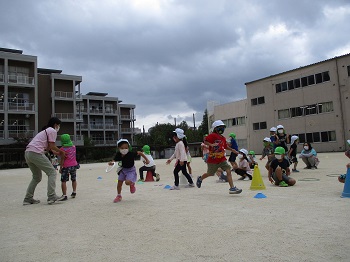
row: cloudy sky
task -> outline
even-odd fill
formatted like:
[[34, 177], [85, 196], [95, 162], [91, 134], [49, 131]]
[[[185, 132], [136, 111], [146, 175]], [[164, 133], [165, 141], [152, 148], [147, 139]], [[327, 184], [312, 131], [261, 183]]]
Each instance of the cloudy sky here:
[[120, 99], [126, 104], [135, 104], [136, 126], [141, 128], [144, 124], [146, 130], [157, 123], [174, 123], [174, 117], [178, 123], [185, 119], [191, 126], [194, 113], [198, 127], [209, 100], [224, 103], [245, 98], [246, 92], [244, 83], [344, 54], [350, 53], [349, 27], [350, 23], [350, 0], [344, 0], [154, 0], [13, 0], [2, 1], [0, 11], [0, 47], [24, 50], [24, 54], [38, 56], [38, 67], [62, 70], [64, 74], [83, 76], [82, 89], [83, 94], [92, 91], [105, 92]]

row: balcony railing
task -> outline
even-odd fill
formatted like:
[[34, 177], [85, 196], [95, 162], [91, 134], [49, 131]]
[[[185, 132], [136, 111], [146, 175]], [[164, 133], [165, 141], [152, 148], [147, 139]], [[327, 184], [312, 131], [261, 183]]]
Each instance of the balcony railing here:
[[8, 110], [11, 111], [35, 111], [35, 108], [34, 103], [15, 103], [12, 102], [8, 103]]
[[104, 140], [106, 141], [102, 140], [92, 140], [92, 144], [93, 143], [96, 145], [116, 145], [116, 140]]
[[0, 74], [0, 83], [4, 83], [4, 74]]
[[33, 138], [34, 136], [34, 130], [29, 130], [23, 131], [25, 130], [20, 130], [12, 131], [14, 130], [9, 130], [9, 137], [12, 138]]
[[109, 124], [89, 124], [91, 125], [85, 124], [80, 124], [80, 128], [83, 129], [88, 129], [93, 130], [91, 129], [100, 130], [117, 130], [118, 128], [118, 126], [117, 125]]
[[132, 133], [132, 129], [130, 128], [121, 128], [121, 132], [124, 133]]
[[55, 117], [59, 118], [61, 120], [73, 120], [75, 119], [74, 116], [76, 114], [72, 113], [55, 113]]
[[0, 139], [4, 139], [5, 138], [4, 131], [2, 130], [0, 130]]
[[131, 119], [131, 116], [129, 115], [120, 115], [120, 118], [123, 120], [127, 120]]
[[12, 75], [8, 75], [8, 83], [21, 84], [34, 85], [34, 77], [24, 76]]
[[79, 110], [81, 111], [80, 112], [84, 113], [101, 114], [109, 114], [116, 115], [117, 111], [118, 110], [112, 109], [104, 109], [106, 110], [100, 109], [92, 109], [88, 110], [87, 108], [83, 108]]
[[73, 99], [73, 92], [67, 92], [59, 91], [55, 91], [54, 94], [55, 98], [62, 98], [69, 99]]

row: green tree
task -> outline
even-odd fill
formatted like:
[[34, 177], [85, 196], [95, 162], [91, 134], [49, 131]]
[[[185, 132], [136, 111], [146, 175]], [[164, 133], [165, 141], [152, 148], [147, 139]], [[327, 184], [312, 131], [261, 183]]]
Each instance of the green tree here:
[[198, 128], [198, 130], [201, 136], [200, 140], [201, 142], [202, 138], [204, 135], [209, 133], [208, 120], [208, 113], [206, 108], [203, 115], [203, 118], [201, 124]]

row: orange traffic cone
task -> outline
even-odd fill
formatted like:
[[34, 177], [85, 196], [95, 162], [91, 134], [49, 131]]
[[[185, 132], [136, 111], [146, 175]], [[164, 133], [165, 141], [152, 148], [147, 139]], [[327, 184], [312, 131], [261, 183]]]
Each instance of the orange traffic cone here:
[[147, 171], [145, 182], [153, 182], [154, 180], [152, 173], [152, 171]]
[[250, 188], [252, 190], [261, 190], [266, 189], [266, 188], [262, 179], [258, 165], [255, 165], [254, 168], [253, 176]]

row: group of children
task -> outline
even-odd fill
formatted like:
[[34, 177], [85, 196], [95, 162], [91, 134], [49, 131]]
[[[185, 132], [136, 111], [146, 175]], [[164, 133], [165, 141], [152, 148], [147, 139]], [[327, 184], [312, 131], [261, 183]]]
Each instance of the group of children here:
[[[200, 189], [204, 179], [210, 176], [218, 175], [220, 182], [229, 182], [229, 194], [239, 194], [243, 190], [234, 186], [231, 171], [241, 176], [238, 180], [252, 180], [252, 170], [257, 163], [254, 150], [248, 152], [245, 148], [239, 149], [236, 140], [236, 135], [230, 132], [228, 142], [223, 135], [226, 127], [222, 120], [217, 120], [212, 125], [212, 133], [205, 135], [201, 146], [203, 154], [203, 159], [207, 166], [207, 171], [202, 175], [197, 177], [196, 186]], [[298, 172], [297, 167], [298, 161], [296, 156], [299, 139], [297, 136], [291, 136], [290, 142], [288, 136], [285, 131], [283, 126], [279, 125], [270, 129], [270, 137], [266, 137], [262, 140], [264, 145], [260, 161], [267, 157], [267, 162], [264, 167], [268, 170], [268, 178], [271, 183], [278, 186], [283, 187], [293, 186], [297, 181], [290, 177], [291, 169], [288, 167], [293, 164], [292, 172]], [[135, 193], [136, 189], [135, 184], [137, 180], [137, 175], [135, 165], [135, 155], [142, 156], [144, 165], [139, 169], [140, 177], [139, 181], [143, 181], [143, 171], [151, 171], [153, 176], [159, 181], [160, 177], [155, 171], [156, 166], [150, 152], [150, 147], [146, 144], [142, 149], [142, 151], [132, 152], [130, 142], [126, 139], [120, 139], [117, 143], [117, 151], [113, 160], [107, 164], [112, 165], [116, 162], [120, 162], [121, 167], [118, 171], [118, 176], [117, 195], [114, 201], [116, 203], [122, 201], [122, 185], [124, 184], [130, 187], [130, 193]], [[183, 129], [177, 128], [172, 132], [172, 139], [176, 144], [174, 153], [165, 163], [170, 164], [172, 160], [176, 160], [173, 172], [174, 178], [174, 184], [169, 190], [179, 190], [179, 172], [181, 171], [188, 181], [187, 187], [193, 188], [195, 185], [191, 173], [186, 172], [188, 167], [191, 171], [189, 163], [191, 159], [187, 142]], [[79, 167], [75, 157], [76, 153], [75, 147], [70, 139], [69, 134], [63, 134], [61, 137], [62, 149], [65, 153], [66, 157], [60, 160], [60, 169], [63, 195], [60, 201], [67, 200], [67, 188], [66, 183], [71, 175], [73, 191], [71, 197], [75, 198], [77, 185], [76, 178], [76, 171]], [[303, 149], [300, 154], [302, 159], [304, 157], [313, 157], [311, 162], [305, 161], [306, 167], [312, 169], [317, 168], [316, 159], [317, 153], [309, 143], [305, 143]], [[232, 151], [228, 160], [226, 158], [226, 150]], [[345, 176], [343, 174], [339, 179], [340, 183], [345, 181]], [[350, 149], [345, 153], [350, 159]], [[291, 143], [289, 150], [287, 144]], [[348, 142], [350, 146], [350, 140]]]

